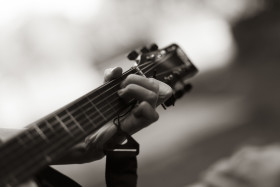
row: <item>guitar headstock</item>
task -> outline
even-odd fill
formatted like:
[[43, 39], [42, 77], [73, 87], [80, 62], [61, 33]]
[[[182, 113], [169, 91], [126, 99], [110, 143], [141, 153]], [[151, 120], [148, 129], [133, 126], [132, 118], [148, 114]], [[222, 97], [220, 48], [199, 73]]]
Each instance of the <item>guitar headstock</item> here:
[[173, 98], [171, 98], [164, 104], [167, 106], [174, 104], [175, 100], [183, 95], [183, 94], [191, 89], [191, 84], [186, 84], [185, 80], [195, 75], [198, 71], [196, 67], [192, 63], [182, 49], [176, 44], [172, 44], [162, 49], [158, 49], [154, 43], [149, 49], [145, 47], [139, 52], [134, 51], [129, 54], [128, 57], [131, 60], [135, 60], [137, 64], [137, 68], [147, 77], [153, 77], [169, 85], [173, 90]]

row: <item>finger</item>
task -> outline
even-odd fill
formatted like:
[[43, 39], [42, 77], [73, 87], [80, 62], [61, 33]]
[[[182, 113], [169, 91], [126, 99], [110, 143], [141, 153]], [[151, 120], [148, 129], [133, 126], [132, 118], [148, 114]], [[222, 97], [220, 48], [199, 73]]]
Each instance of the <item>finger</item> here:
[[86, 138], [85, 142], [87, 146], [87, 148], [91, 149], [95, 149], [95, 151], [101, 153], [99, 154], [103, 154], [103, 147], [104, 143], [108, 141], [110, 137], [111, 137], [116, 133], [117, 129], [115, 125], [110, 123], [108, 123], [100, 128], [97, 132], [97, 133], [91, 135]]
[[104, 73], [104, 82], [107, 82], [116, 78], [120, 77], [122, 74], [122, 70], [123, 72], [122, 68], [118, 67], [114, 67], [116, 68], [110, 68], [105, 70]]
[[137, 75], [131, 74], [133, 75], [130, 75], [122, 82], [121, 87], [124, 88], [130, 84], [136, 84], [141, 86], [147, 89], [155, 92], [158, 96], [157, 105], [161, 104], [162, 103], [168, 99], [172, 94], [172, 90], [170, 86], [164, 83], [153, 78], [147, 78]]
[[129, 84], [129, 85], [124, 88], [123, 88], [118, 91], [118, 95], [125, 101], [128, 102], [132, 100], [133, 99], [135, 99], [139, 101], [146, 101], [151, 105], [154, 107], [156, 107], [157, 102], [158, 98], [158, 94], [150, 90], [138, 85], [134, 84]]
[[121, 88], [123, 88], [130, 84], [136, 84], [141, 86], [145, 88], [155, 92], [156, 93], [160, 92], [159, 91], [159, 84], [157, 80], [153, 78], [148, 78], [134, 74], [130, 74], [121, 84]]
[[[124, 131], [130, 134], [133, 134], [142, 129], [146, 127], [152, 123], [158, 120], [159, 116], [158, 114], [150, 104], [146, 102], [141, 102], [132, 112], [125, 120], [121, 122], [121, 126]], [[115, 125], [111, 124], [106, 124], [106, 125], [100, 128], [97, 133], [90, 136], [86, 138], [86, 144], [90, 147], [94, 147], [95, 151], [99, 150], [99, 152], [103, 152], [103, 147], [104, 143], [108, 141], [116, 132], [117, 131], [117, 127]]]
[[128, 116], [122, 124], [122, 128], [127, 132], [130, 134], [133, 134], [146, 127], [159, 119], [159, 115], [156, 111], [148, 102], [144, 101], [137, 106], [137, 107], [132, 110], [131, 115]]

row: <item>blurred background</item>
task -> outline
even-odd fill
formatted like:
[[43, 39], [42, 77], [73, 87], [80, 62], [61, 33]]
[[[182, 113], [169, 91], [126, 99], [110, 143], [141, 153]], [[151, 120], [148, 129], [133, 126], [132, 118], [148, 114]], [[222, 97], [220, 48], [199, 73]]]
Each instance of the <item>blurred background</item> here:
[[[165, 0], [120, 1], [106, 0], [63, 0], [57, 1], [11, 0], [0, 2], [0, 128], [21, 128], [68, 103], [102, 84], [104, 70], [109, 67], [120, 66], [126, 70], [134, 64], [125, 58], [131, 50], [156, 42], [161, 48], [175, 42], [182, 47], [199, 70], [199, 74], [190, 80], [194, 87], [193, 91], [177, 101], [175, 107], [171, 107], [166, 110], [159, 108], [160, 118], [155, 124], [141, 131], [134, 136], [142, 147], [138, 159], [139, 187], [154, 186], [185, 186], [198, 180], [201, 173], [211, 164], [221, 158], [230, 155], [241, 146], [248, 144], [261, 145], [279, 142], [280, 129], [279, 125], [280, 97], [279, 79], [280, 39], [280, 4], [278, 0]], [[61, 166], [54, 167], [87, 187], [105, 187], [105, 159], [88, 164]]]

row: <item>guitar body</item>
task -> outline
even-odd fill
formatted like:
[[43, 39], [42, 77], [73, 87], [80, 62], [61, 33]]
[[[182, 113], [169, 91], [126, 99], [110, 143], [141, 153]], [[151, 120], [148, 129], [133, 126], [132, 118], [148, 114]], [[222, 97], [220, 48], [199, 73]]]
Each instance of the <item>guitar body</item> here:
[[154, 46], [142, 53], [131, 53], [128, 58], [135, 60], [138, 65], [123, 73], [121, 77], [113, 80], [99, 87], [62, 108], [34, 123], [17, 135], [5, 142], [0, 147], [0, 186], [7, 187], [18, 186], [23, 187], [36, 186], [35, 182], [26, 182], [43, 168], [45, 168], [55, 160], [60, 158], [65, 152], [78, 143], [84, 140], [90, 134], [94, 132], [117, 116], [124, 110], [128, 108], [131, 104], [137, 102], [133, 100], [129, 103], [124, 103], [119, 97], [117, 93], [120, 87], [121, 82], [130, 74], [136, 74], [148, 77], [153, 77], [164, 82], [173, 88], [174, 94], [163, 106], [166, 107], [174, 103], [177, 98], [181, 97], [184, 92], [190, 90], [184, 81], [196, 74], [197, 70], [180, 47], [176, 43], [160, 50]]

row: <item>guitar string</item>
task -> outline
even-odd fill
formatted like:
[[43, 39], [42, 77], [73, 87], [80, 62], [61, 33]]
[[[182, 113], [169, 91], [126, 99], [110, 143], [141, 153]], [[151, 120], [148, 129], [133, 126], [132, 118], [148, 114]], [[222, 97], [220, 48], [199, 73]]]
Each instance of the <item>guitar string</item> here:
[[[76, 108], [76, 112], [78, 110], [82, 111], [84, 110], [80, 107], [84, 107], [80, 105], [79, 105], [77, 110]], [[91, 118], [91, 116], [89, 116], [91, 120], [95, 121], [97, 119], [95, 118]], [[113, 94], [109, 95], [110, 96], [104, 99], [103, 100], [107, 99], [113, 95], [114, 93], [115, 95], [115, 91]], [[75, 111], [70, 111], [70, 113], [74, 114]], [[74, 117], [78, 118], [80, 115], [78, 115], [74, 116]], [[67, 127], [67, 124], [69, 121], [70, 120], [66, 121], [65, 122]], [[97, 105], [102, 102], [102, 99], [100, 102], [95, 105], [99, 106]], [[95, 99], [93, 98], [92, 100], [90, 99], [88, 98], [91, 102], [92, 101]], [[104, 111], [102, 111], [102, 106], [100, 109], [104, 114]], [[65, 117], [70, 117], [68, 115]], [[107, 105], [103, 105], [103, 106], [107, 106], [108, 104]], [[63, 118], [66, 116], [61, 117]], [[91, 114], [94, 115], [94, 114], [95, 113]], [[108, 92], [107, 90], [106, 92]], [[87, 102], [86, 104], [88, 104]], [[83, 115], [82, 113], [81, 115]], [[84, 115], [86, 115], [85, 113]], [[71, 120], [70, 122], [72, 122]], [[112, 104], [112, 101], [111, 102]], [[109, 108], [110, 110], [110, 107]]]
[[[77, 117], [76, 115], [75, 117]], [[66, 122], [67, 124], [67, 121]]]
[[[105, 90], [105, 92], [106, 92], [106, 91]], [[66, 123], [67, 123], [67, 122], [66, 121]]]
[[[111, 109], [111, 107], [108, 108]], [[77, 117], [76, 115], [75, 117]], [[112, 104], [112, 101], [111, 102]], [[105, 104], [105, 106], [106, 106], [106, 105]], [[114, 105], [114, 107], [115, 107], [115, 106]], [[71, 112], [72, 112], [72, 111], [71, 110]], [[91, 119], [92, 119], [92, 118], [91, 117]]]
[[[83, 105], [79, 105], [73, 110], [69, 110], [70, 107], [79, 102], [86, 97], [88, 97], [88, 95], [93, 94], [95, 93], [90, 93], [88, 94], [84, 97], [82, 97], [76, 100], [76, 102], [69, 106], [63, 107], [58, 111], [53, 113], [53, 115], [57, 115], [57, 113], [61, 112], [63, 110], [67, 109], [71, 112], [69, 113], [74, 113], [79, 110], [83, 110], [82, 111], [84, 110], [80, 107], [84, 107], [84, 103]], [[113, 94], [109, 95], [109, 97], [99, 100], [100, 101], [95, 104], [97, 106], [99, 106], [97, 105], [101, 103], [105, 100], [112, 96], [112, 95]], [[100, 93], [98, 96], [93, 98], [94, 99], [87, 98], [92, 102], [94, 102], [95, 98], [97, 101], [98, 97], [102, 96], [101, 95]], [[110, 105], [107, 104], [105, 106], [103, 103], [102, 107], [99, 108], [102, 108]], [[106, 90], [104, 93], [108, 92], [108, 90], [110, 90], [114, 87], [110, 87], [112, 88]], [[109, 107], [108, 107], [109, 109], [111, 108]], [[40, 119], [39, 122], [41, 121]], [[86, 104], [88, 104], [87, 102]], [[77, 115], [76, 117], [78, 117]]]
[[[26, 168], [28, 165], [29, 164], [34, 165], [34, 163], [38, 162], [40, 164], [41, 161], [42, 163], [42, 158], [40, 157], [36, 157], [38, 158], [33, 158], [31, 163], [25, 163], [25, 166], [27, 166], [22, 168], [22, 169]], [[54, 150], [54, 152], [56, 147], [60, 147], [60, 143], [61, 144], [65, 143], [62, 141], [61, 140], [59, 144], [56, 144], [56, 146], [51, 148], [55, 149]], [[21, 173], [23, 172], [19, 167], [18, 170], [17, 170], [19, 174], [23, 174]], [[72, 144], [71, 144], [67, 147], [72, 147]], [[30, 177], [30, 175], [26, 173], [27, 177], [29, 175]], [[36, 168], [33, 169], [36, 170]], [[68, 143], [70, 142], [65, 142]], [[46, 165], [48, 164], [47, 162]], [[50, 153], [52, 153], [51, 151]]]
[[[20, 164], [20, 167], [15, 169], [17, 170], [13, 172], [14, 177], [15, 176], [17, 175], [16, 173], [18, 173], [18, 177], [19, 176], [26, 172], [23, 172], [23, 170], [29, 167], [26, 166], [32, 165], [35, 166], [33, 165], [39, 166], [38, 163], [39, 165], [42, 161], [42, 158], [38, 156], [34, 155], [36, 156], [31, 159], [33, 160], [27, 160], [27, 162], [21, 163], [23, 162], [18, 163]], [[60, 145], [65, 145], [62, 147], [66, 147], [66, 146], [68, 142], [69, 145], [67, 147], [72, 147], [72, 143], [67, 140], [69, 139], [64, 138], [59, 141], [54, 146], [50, 146], [48, 151], [50, 155], [51, 155], [59, 149], [55, 149], [63, 146]], [[32, 174], [32, 170], [28, 169], [29, 174], [26, 173], [28, 175]], [[79, 136], [79, 132], [75, 131], [74, 130], [73, 135], [76, 132]], [[48, 163], [42, 163], [45, 165], [50, 164]], [[37, 170], [39, 168], [34, 168], [34, 170]], [[16, 165], [16, 163], [12, 164], [15, 165]], [[77, 142], [80, 141], [79, 139]], [[83, 137], [79, 138], [82, 139], [82, 138]], [[34, 152], [37, 153], [37, 151]], [[100, 126], [102, 123], [99, 125]]]
[[[70, 112], [70, 113], [74, 114], [75, 112], [79, 110], [83, 111], [85, 109], [81, 108], [85, 106], [83, 105], [89, 104], [87, 103], [89, 102], [85, 103], [81, 106], [82, 105], [77, 105], [79, 106], [74, 109], [76, 110], [70, 110], [68, 109], [72, 106], [67, 107], [69, 108], [64, 107], [61, 109], [65, 109], [65, 108], [69, 110]], [[115, 92], [112, 94], [108, 96], [108, 97], [101, 100], [95, 104], [97, 106], [105, 100], [105, 101], [109, 99], [107, 98], [109, 98], [114, 94], [115, 94]], [[108, 106], [110, 110], [111, 106], [109, 106], [109, 104], [104, 105], [103, 103], [102, 107], [100, 107], [98, 108], [102, 110], [102, 109], [107, 106], [107, 108]], [[99, 99], [97, 98], [101, 96], [99, 94], [98, 96], [92, 99], [88, 98], [88, 99], [90, 102], [94, 102], [94, 99]], [[114, 87], [109, 88], [111, 89], [107, 89], [104, 93], [108, 92], [108, 90], [110, 90]], [[57, 113], [57, 114], [53, 113], [56, 115], [62, 111], [55, 112]], [[75, 116], [76, 118], [80, 116], [78, 115]], [[77, 103], [80, 102], [79, 100]], [[70, 115], [65, 116], [67, 117]], [[112, 103], [112, 102], [113, 101], [109, 102]], [[99, 116], [98, 114], [97, 118]], [[96, 119], [91, 119], [94, 120]], [[83, 97], [82, 99], [84, 99]], [[104, 112], [103, 110], [102, 112]], [[64, 115], [63, 117], [65, 117]], [[106, 110], [105, 111], [106, 113]]]
[[[57, 132], [61, 132], [59, 131], [63, 130], [62, 127], [58, 126], [55, 125], [60, 123], [57, 122], [52, 123], [53, 126], [55, 131]], [[33, 140], [35, 142], [39, 142], [38, 144], [42, 142], [36, 141], [35, 141], [38, 137], [40, 141], [44, 139], [38, 135], [36, 136], [32, 139], [32, 140], [30, 138], [29, 142], [30, 140], [32, 141]], [[87, 125], [91, 125], [92, 124], [85, 121], [87, 121], [84, 117], [83, 121], [79, 122], [81, 123], [85, 122]], [[72, 130], [72, 133], [76, 133], [74, 132], [77, 131], [80, 133], [82, 132], [77, 128], [75, 128], [73, 132]], [[95, 128], [94, 126], [93, 129], [98, 127], [102, 123], [104, 122], [102, 121], [99, 122], [100, 124], [97, 123]], [[106, 110], [106, 113], [113, 113], [109, 111], [113, 109], [111, 108], [108, 109], [110, 110]], [[18, 151], [17, 149], [15, 150], [11, 150], [13, 154], [14, 153]], [[69, 122], [71, 123], [72, 121], [66, 121], [68, 122], [64, 122], [69, 124]], [[116, 104], [113, 105], [116, 106], [120, 103], [116, 103]], [[48, 127], [47, 129], [49, 131], [51, 131]], [[93, 114], [89, 117], [91, 117], [95, 114]], [[66, 132], [64, 131], [63, 131], [64, 133]], [[37, 145], [32, 145], [35, 146], [36, 146]], [[45, 132], [47, 133], [46, 130]], [[4, 153], [3, 155], [5, 156]], [[12, 156], [14, 155], [9, 155]], [[51, 133], [53, 132], [49, 132]], [[50, 141], [52, 141], [51, 139]], [[39, 144], [38, 146], [40, 146]], [[37, 147], [33, 147], [35, 148]], [[7, 154], [6, 156], [8, 156]], [[11, 157], [10, 159], [12, 159]]]
[[[90, 120], [96, 121], [96, 119], [97, 118], [92, 118], [93, 115], [94, 117], [97, 115], [94, 112], [89, 115], [85, 114], [87, 113], [82, 113], [78, 115], [74, 115], [74, 111], [73, 114], [76, 119], [77, 118], [81, 116], [82, 115], [88, 116], [89, 118], [88, 122]], [[117, 100], [118, 98], [112, 101], [111, 102], [111, 107], [110, 105], [109, 109], [112, 109], [120, 103], [118, 103]], [[68, 123], [69, 125], [69, 120], [68, 120], [64, 122], [69, 129]], [[79, 107], [76, 111], [78, 110], [83, 111], [83, 110], [79, 105]], [[105, 114], [108, 110], [108, 109], [105, 111], [101, 111]], [[112, 106], [115, 101], [116, 101], [117, 103], [113, 106]], [[86, 123], [86, 125], [92, 124], [91, 121], [90, 123]], [[72, 122], [74, 122], [70, 120], [70, 124]], [[57, 122], [54, 122], [54, 124], [57, 124]], [[37, 136], [41, 139], [43, 139], [39, 136]], [[56, 126], [53, 125], [55, 129]], [[61, 128], [59, 125], [58, 128]], [[44, 133], [47, 133], [45, 130]], [[110, 96], [114, 94], [114, 93], [110, 95]], [[63, 116], [61, 119], [63, 120]], [[98, 125], [98, 122], [94, 122], [97, 123]], [[107, 98], [109, 98], [108, 96]], [[104, 106], [106, 106], [105, 104]], [[68, 115], [67, 117], [69, 117]], [[82, 123], [81, 121], [80, 123]], [[98, 119], [98, 116], [97, 117]]]
[[[34, 160], [35, 159], [35, 161], [38, 160], [36, 161], [40, 163], [41, 161], [42, 163], [42, 158], [41, 157], [37, 157], [39, 158], [33, 158], [31, 163], [29, 164], [34, 164]], [[60, 147], [60, 145], [59, 144], [63, 144], [64, 143], [62, 140], [56, 147]], [[19, 174], [20, 174], [22, 170], [18, 169]], [[71, 145], [71, 143], [69, 147], [73, 146]], [[55, 147], [53, 148], [55, 151]], [[100, 123], [100, 125], [101, 125], [101, 124]], [[67, 143], [67, 142], [66, 141], [66, 143]], [[51, 152], [51, 151], [50, 150], [50, 152]], [[24, 167], [23, 168], [24, 170]]]
[[[157, 76], [159, 76], [163, 75], [167, 73], [169, 73], [169, 71], [165, 71], [165, 72], [158, 73]], [[184, 67], [186, 65], [182, 64], [184, 65], [177, 66], [176, 68]], [[174, 69], [175, 69], [175, 68], [174, 67]], [[172, 71], [173, 71], [173, 70], [172, 69]]]
[[67, 122], [66, 121], [66, 123], [67, 123]]
[[[72, 116], [73, 114], [75, 118], [81, 117], [80, 116], [84, 114], [82, 113], [83, 114], [74, 115], [74, 113], [80, 110], [81, 111], [85, 110], [81, 107], [85, 107], [81, 105], [77, 105], [79, 106], [75, 109], [76, 110], [70, 111], [70, 116], [71, 114], [72, 112]], [[99, 118], [98, 112], [93, 113], [95, 114], [91, 114], [96, 116], [96, 118], [92, 118], [90, 119], [94, 121]], [[65, 115], [61, 117], [62, 121], [66, 116], [66, 118], [69, 117], [69, 115]], [[110, 109], [113, 107], [108, 107], [107, 109], [102, 111], [104, 113], [106, 113], [108, 109]], [[102, 107], [100, 107], [101, 111], [104, 107], [109, 106], [108, 104], [106, 105], [102, 105]], [[114, 100], [111, 100], [111, 103], [116, 102], [118, 98]], [[113, 96], [114, 92], [113, 94], [109, 95], [110, 96], [106, 98], [111, 98], [109, 97]], [[38, 124], [34, 124], [37, 126], [39, 125], [41, 121], [40, 122], [39, 120]], [[70, 121], [68, 120], [66, 121], [64, 122], [66, 123]], [[73, 122], [71, 119], [70, 122]], [[87, 103], [83, 105], [89, 104]], [[32, 128], [31, 126], [30, 130]], [[46, 121], [44, 120], [43, 120], [42, 121]], [[86, 115], [85, 113], [84, 115]]]
[[[40, 160], [41, 162], [41, 158], [39, 158]], [[62, 141], [61, 140], [61, 142], [62, 142]], [[35, 168], [34, 167], [34, 169], [35, 169]]]

